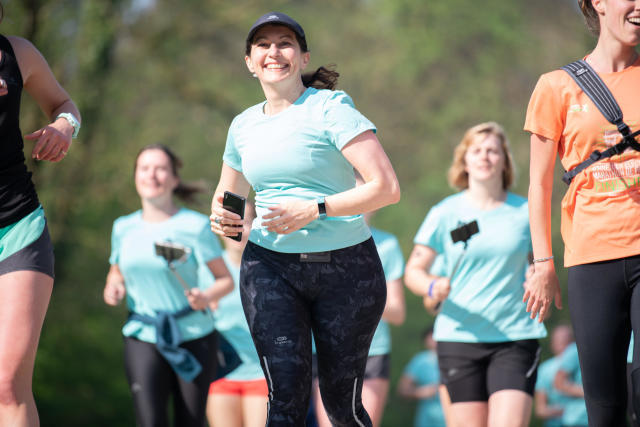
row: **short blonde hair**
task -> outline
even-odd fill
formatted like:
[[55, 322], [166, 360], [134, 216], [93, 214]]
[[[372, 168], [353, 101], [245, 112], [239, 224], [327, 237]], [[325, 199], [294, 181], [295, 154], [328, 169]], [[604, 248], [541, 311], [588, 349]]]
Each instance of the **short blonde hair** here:
[[502, 149], [505, 156], [505, 165], [502, 176], [503, 180], [503, 189], [508, 189], [513, 184], [515, 171], [513, 166], [514, 162], [509, 149], [509, 144], [504, 131], [502, 127], [495, 122], [485, 122], [472, 127], [467, 130], [461, 141], [455, 148], [453, 161], [448, 171], [448, 181], [450, 186], [459, 190], [463, 190], [468, 188], [468, 174], [465, 169], [466, 166], [464, 158], [469, 147], [476, 141], [478, 136], [485, 136], [483, 137], [494, 136], [500, 140]]

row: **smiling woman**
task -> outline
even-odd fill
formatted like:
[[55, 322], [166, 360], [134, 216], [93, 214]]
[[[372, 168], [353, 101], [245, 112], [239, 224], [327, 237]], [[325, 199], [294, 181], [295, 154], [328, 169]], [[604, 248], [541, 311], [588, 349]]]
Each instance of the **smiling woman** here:
[[[329, 417], [334, 425], [371, 425], [371, 421], [361, 402], [362, 385], [369, 346], [385, 305], [386, 289], [384, 274], [371, 234], [361, 214], [399, 201], [400, 193], [395, 173], [375, 134], [375, 126], [355, 108], [351, 99], [345, 92], [333, 90], [339, 74], [323, 67], [310, 74], [303, 74], [310, 60], [306, 36], [301, 26], [289, 16], [275, 11], [259, 18], [250, 29], [246, 41], [245, 59], [248, 70], [258, 78], [266, 99], [235, 117], [229, 129], [220, 180], [212, 204], [211, 229], [220, 235], [233, 236], [241, 230], [242, 219], [222, 207], [224, 190], [245, 196], [254, 187], [257, 213], [242, 260], [240, 282], [243, 307], [270, 391], [268, 426], [303, 425], [309, 402], [311, 381], [311, 329], [317, 346], [320, 389]], [[354, 168], [363, 176], [365, 183], [355, 188]]]
[[[233, 289], [232, 279], [221, 257], [222, 251], [216, 238], [209, 229], [207, 216], [176, 205], [174, 195], [188, 202], [201, 189], [182, 182], [178, 174], [181, 163], [172, 150], [162, 144], [153, 144], [143, 148], [136, 159], [134, 170], [135, 187], [141, 199], [142, 209], [129, 215], [118, 218], [113, 225], [110, 267], [103, 294], [104, 300], [108, 305], [117, 305], [126, 297], [130, 315], [123, 328], [126, 375], [133, 395], [134, 405], [138, 426], [169, 425], [167, 404], [169, 397], [173, 397], [175, 423], [181, 426], [202, 426], [205, 421], [205, 411], [208, 388], [216, 368], [214, 355], [217, 347], [213, 320], [207, 308]], [[180, 249], [182, 253], [177, 260], [166, 259], [157, 252], [160, 245]], [[215, 283], [210, 274], [200, 274], [203, 269], [211, 272], [215, 278]]]
[[[640, 222], [637, 217], [640, 194], [640, 153], [630, 148], [617, 155], [602, 160], [594, 167], [588, 167], [575, 175], [563, 198], [561, 229], [565, 247], [564, 265], [568, 268], [569, 304], [582, 371], [589, 425], [625, 425], [625, 364], [631, 328], [636, 335], [640, 334], [640, 252]], [[554, 297], [559, 307], [560, 290], [553, 260], [551, 242], [551, 203], [555, 158], [559, 155], [563, 168], [570, 171], [592, 156], [595, 149], [602, 150], [603, 143], [613, 145], [621, 140], [620, 125], [609, 123], [585, 93], [565, 71], [557, 70], [541, 75], [530, 100], [524, 128], [531, 133], [530, 182], [529, 194], [532, 240], [535, 257], [546, 261], [537, 264], [526, 295], [532, 316], [546, 317]], [[623, 113], [625, 122], [633, 126], [640, 123], [637, 90], [640, 85], [640, 61], [637, 50], [640, 39], [640, 0], [577, 0], [588, 26], [599, 37], [595, 48], [583, 58], [607, 86]], [[633, 361], [633, 403], [636, 414], [640, 416], [640, 346], [635, 346]], [[611, 173], [601, 173], [603, 167]]]

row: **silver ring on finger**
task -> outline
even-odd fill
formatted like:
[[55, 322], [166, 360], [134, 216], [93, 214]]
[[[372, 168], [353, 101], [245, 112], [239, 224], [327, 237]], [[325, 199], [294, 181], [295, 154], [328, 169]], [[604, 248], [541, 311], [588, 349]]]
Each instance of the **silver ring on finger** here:
[[221, 224], [221, 219], [223, 219], [219, 216], [216, 216], [214, 220], [215, 223], [217, 224]]

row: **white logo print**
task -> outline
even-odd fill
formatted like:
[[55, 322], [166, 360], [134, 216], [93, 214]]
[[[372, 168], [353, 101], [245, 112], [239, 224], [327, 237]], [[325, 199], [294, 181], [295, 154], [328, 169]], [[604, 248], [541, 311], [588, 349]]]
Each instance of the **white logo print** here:
[[574, 104], [569, 107], [568, 112], [588, 112], [588, 105], [586, 104]]
[[282, 345], [291, 343], [291, 339], [290, 341], [287, 336], [280, 336], [275, 339], [274, 342], [277, 345]]
[[269, 20], [277, 19], [279, 17], [275, 15], [270, 15], [270, 16], [266, 18]]

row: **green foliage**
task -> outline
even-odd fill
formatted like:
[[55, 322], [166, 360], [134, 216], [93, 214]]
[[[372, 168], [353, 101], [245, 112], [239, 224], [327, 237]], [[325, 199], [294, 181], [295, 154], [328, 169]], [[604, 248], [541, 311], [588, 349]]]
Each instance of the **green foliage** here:
[[[134, 425], [133, 415], [122, 363], [120, 330], [126, 311], [105, 306], [101, 295], [108, 264], [112, 220], [139, 207], [132, 181], [132, 165], [139, 148], [155, 141], [170, 144], [184, 160], [183, 179], [203, 179], [212, 187], [217, 181], [228, 125], [237, 113], [263, 99], [259, 85], [250, 75], [244, 64], [244, 39], [251, 22], [269, 10], [280, 10], [297, 18], [305, 28], [312, 54], [311, 68], [335, 62], [341, 75], [339, 86], [352, 96], [358, 108], [377, 124], [379, 136], [394, 165], [404, 193], [401, 203], [378, 212], [374, 225], [397, 234], [408, 257], [413, 237], [430, 206], [452, 192], [445, 179], [453, 148], [468, 127], [492, 119], [503, 124], [510, 137], [519, 174], [515, 192], [527, 194], [528, 136], [521, 130], [528, 99], [538, 76], [584, 54], [591, 42], [579, 16], [568, 0], [509, 1], [339, 0], [315, 1], [274, 0], [267, 5], [260, 1], [185, 0], [180, 2], [157, 0], [147, 9], [133, 10], [131, 0], [5, 1], [4, 33], [28, 37], [43, 52], [60, 81], [79, 106], [84, 120], [79, 138], [62, 164], [31, 164], [56, 245], [57, 279], [38, 354], [34, 385], [43, 425]], [[419, 332], [434, 319], [424, 312], [420, 299], [407, 292], [408, 317], [404, 326], [394, 329], [392, 387], [383, 425], [411, 426], [414, 405], [395, 396], [395, 382], [411, 356], [420, 349]], [[47, 120], [29, 97], [25, 97], [21, 120], [24, 133], [37, 129]], [[554, 247], [561, 266], [560, 217], [554, 217]], [[568, 309], [555, 313], [547, 323], [568, 322]], [[565, 189], [559, 182], [554, 199], [554, 213], [559, 213], [559, 199]], [[208, 203], [205, 197], [201, 209], [206, 212]], [[560, 269], [562, 284], [566, 274]]]

